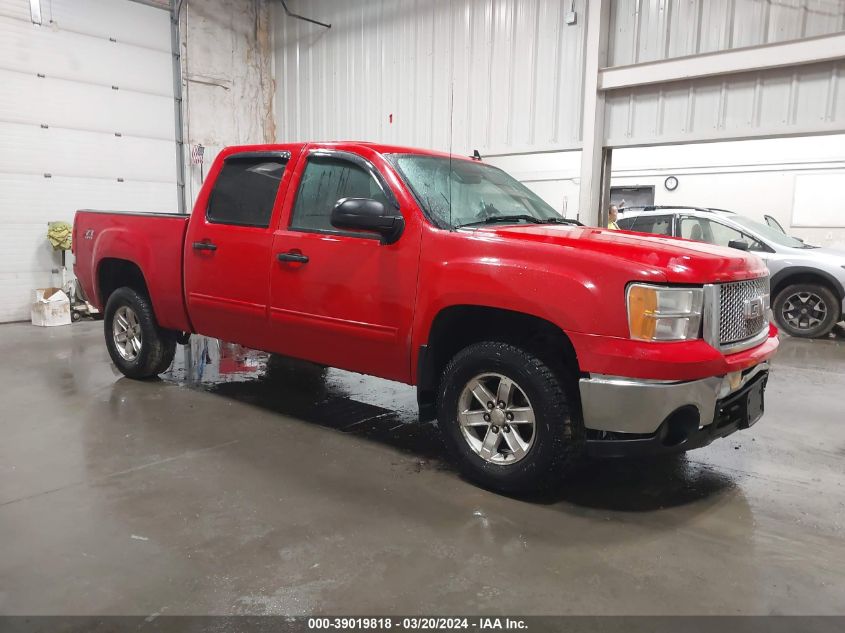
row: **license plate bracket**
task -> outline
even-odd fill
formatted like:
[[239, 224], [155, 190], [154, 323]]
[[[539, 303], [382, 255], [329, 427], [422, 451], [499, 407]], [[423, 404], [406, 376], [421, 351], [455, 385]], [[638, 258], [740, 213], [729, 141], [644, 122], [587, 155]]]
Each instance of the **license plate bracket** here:
[[765, 380], [757, 380], [750, 388], [746, 396], [746, 423], [748, 427], [753, 425], [763, 416], [764, 410], [764, 398]]

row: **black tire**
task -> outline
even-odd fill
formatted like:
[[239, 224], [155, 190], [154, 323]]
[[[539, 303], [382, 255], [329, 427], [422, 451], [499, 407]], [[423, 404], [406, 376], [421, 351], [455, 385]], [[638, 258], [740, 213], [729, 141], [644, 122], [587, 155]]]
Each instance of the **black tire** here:
[[[480, 342], [463, 349], [448, 363], [442, 375], [437, 399], [438, 421], [446, 446], [465, 476], [487, 488], [504, 492], [527, 492], [555, 484], [574, 466], [583, 454], [583, 423], [573, 413], [578, 407], [570, 405], [565, 382], [571, 380], [564, 367], [556, 372], [534, 354], [510, 344], [499, 342]], [[471, 447], [458, 420], [459, 402], [465, 387], [476, 377], [488, 373], [500, 374], [514, 381], [527, 399], [534, 413], [533, 438], [525, 455], [513, 463], [496, 463], [484, 458]]]
[[71, 311], [71, 318], [72, 322], [77, 322], [81, 320], [82, 316], [82, 314], [78, 311], [73, 310], [75, 311]]
[[[776, 323], [782, 330], [795, 337], [814, 338], [825, 336], [829, 333], [840, 319], [841, 314], [841, 304], [837, 297], [827, 286], [809, 283], [792, 284], [780, 291], [773, 302], [772, 310]], [[820, 313], [811, 308], [824, 306], [824, 316], [819, 323], [811, 324], [808, 316], [813, 315], [818, 317]], [[798, 303], [806, 297], [806, 306]], [[800, 311], [805, 309], [809, 310], [806, 315], [802, 315]]]
[[[114, 364], [125, 376], [134, 379], [145, 379], [153, 377], [165, 371], [173, 361], [176, 347], [176, 338], [173, 332], [160, 328], [155, 319], [149, 298], [128, 287], [121, 287], [114, 291], [109, 297], [104, 314], [104, 331], [107, 349]], [[140, 347], [135, 358], [127, 359], [118, 351], [114, 333], [115, 314], [121, 307], [126, 307], [136, 315], [141, 334]]]

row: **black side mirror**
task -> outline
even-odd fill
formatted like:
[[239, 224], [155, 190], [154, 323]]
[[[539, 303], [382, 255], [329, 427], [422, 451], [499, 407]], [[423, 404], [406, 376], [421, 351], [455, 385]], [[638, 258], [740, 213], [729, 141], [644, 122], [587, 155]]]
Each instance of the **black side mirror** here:
[[740, 240], [732, 240], [728, 242], [728, 246], [735, 249], [745, 251], [749, 251], [749, 245], [747, 242]]
[[384, 204], [378, 201], [367, 198], [345, 198], [338, 201], [332, 211], [330, 220], [333, 226], [340, 229], [374, 232], [381, 235], [381, 244], [391, 244], [397, 241], [403, 232], [405, 224], [404, 219], [401, 214], [389, 214]]

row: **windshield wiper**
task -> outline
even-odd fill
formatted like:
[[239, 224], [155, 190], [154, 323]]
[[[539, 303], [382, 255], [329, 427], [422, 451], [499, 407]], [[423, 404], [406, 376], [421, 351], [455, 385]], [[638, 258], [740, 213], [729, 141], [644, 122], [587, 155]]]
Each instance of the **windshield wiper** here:
[[510, 215], [492, 216], [485, 219], [458, 225], [458, 228], [463, 227], [482, 224], [507, 223], [514, 223], [520, 221], [525, 221], [536, 224], [542, 224], [543, 221], [533, 216], [525, 214], [516, 214], [514, 215]]
[[584, 226], [578, 221], [573, 219], [569, 219], [561, 217], [552, 217], [544, 220], [543, 223], [552, 224], [562, 224], [580, 226]]

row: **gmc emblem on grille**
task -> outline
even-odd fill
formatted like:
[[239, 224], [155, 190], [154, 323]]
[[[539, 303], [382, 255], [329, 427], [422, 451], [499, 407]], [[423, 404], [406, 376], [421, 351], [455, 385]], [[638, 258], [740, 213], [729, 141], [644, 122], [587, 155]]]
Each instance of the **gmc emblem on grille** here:
[[758, 296], [750, 299], [746, 299], [743, 304], [743, 313], [746, 320], [752, 320], [763, 316], [764, 306], [763, 298]]

